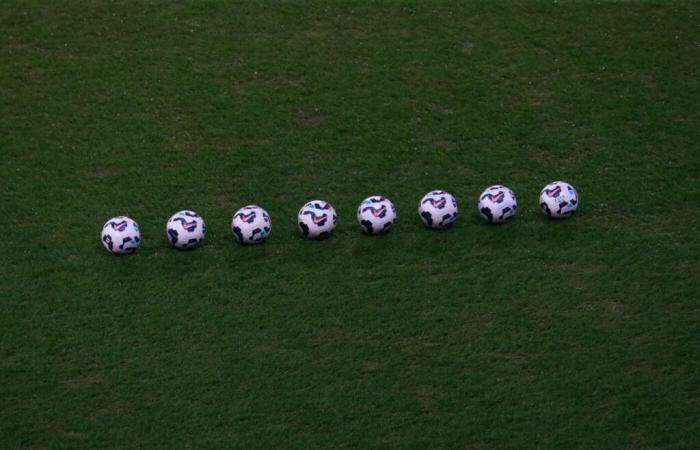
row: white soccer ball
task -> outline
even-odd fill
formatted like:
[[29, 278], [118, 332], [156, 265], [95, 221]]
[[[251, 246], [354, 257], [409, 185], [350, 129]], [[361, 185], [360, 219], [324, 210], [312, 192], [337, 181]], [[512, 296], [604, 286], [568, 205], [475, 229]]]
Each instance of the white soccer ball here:
[[363, 230], [369, 234], [382, 234], [391, 230], [396, 220], [396, 209], [393, 203], [388, 199], [382, 196], [372, 196], [365, 199], [358, 208], [357, 213], [357, 219]]
[[540, 206], [544, 214], [551, 218], [558, 219], [567, 218], [575, 212], [579, 203], [577, 192], [573, 186], [568, 183], [561, 181], [556, 181], [546, 185], [541, 192], [540, 197]]
[[168, 239], [172, 246], [179, 249], [188, 249], [196, 247], [204, 240], [206, 232], [205, 224], [203, 220], [197, 213], [187, 210], [182, 210], [171, 216], [166, 225], [166, 231]]
[[335, 229], [337, 220], [336, 212], [330, 203], [320, 200], [313, 200], [308, 202], [299, 210], [298, 217], [298, 224], [300, 232], [305, 236], [312, 239], [323, 239], [330, 236]]
[[479, 213], [482, 218], [490, 223], [498, 224], [503, 223], [509, 220], [516, 214], [517, 208], [517, 201], [515, 195], [511, 189], [505, 186], [499, 185], [494, 185], [489, 187], [480, 194], [478, 205]]
[[436, 229], [443, 229], [448, 227], [454, 223], [457, 218], [458, 212], [457, 202], [453, 195], [445, 191], [438, 190], [427, 193], [421, 200], [418, 209], [421, 221], [428, 227]]
[[101, 238], [102, 243], [109, 252], [115, 254], [129, 254], [134, 252], [138, 247], [140, 243], [140, 230], [138, 224], [127, 216], [118, 216], [110, 219], [105, 223], [102, 229]]
[[261, 207], [254, 205], [248, 205], [238, 210], [233, 216], [231, 226], [232, 231], [237, 241], [243, 244], [254, 244], [264, 242], [271, 232], [271, 220], [269, 214]]

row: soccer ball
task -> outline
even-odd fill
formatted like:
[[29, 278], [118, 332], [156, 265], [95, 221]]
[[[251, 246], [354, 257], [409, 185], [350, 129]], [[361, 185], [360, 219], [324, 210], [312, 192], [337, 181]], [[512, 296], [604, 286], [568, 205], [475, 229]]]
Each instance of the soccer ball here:
[[448, 227], [454, 223], [457, 218], [458, 211], [456, 199], [449, 193], [445, 191], [438, 190], [427, 193], [421, 200], [418, 209], [421, 221], [428, 227], [436, 229], [443, 229]]
[[365, 232], [369, 234], [382, 234], [390, 231], [396, 220], [396, 209], [393, 203], [388, 199], [382, 196], [371, 196], [362, 201], [357, 211], [357, 220]]
[[330, 203], [320, 200], [313, 200], [308, 202], [299, 210], [298, 217], [298, 224], [300, 232], [305, 236], [312, 239], [323, 239], [330, 236], [335, 229], [337, 220], [336, 212]]
[[556, 181], [546, 185], [541, 192], [540, 197], [540, 206], [544, 214], [548, 215], [550, 218], [559, 219], [567, 218], [575, 212], [578, 206], [578, 196], [577, 192], [573, 186], [563, 181]]
[[204, 221], [197, 213], [188, 210], [184, 210], [178, 212], [171, 216], [166, 225], [166, 230], [167, 236], [172, 246], [179, 249], [187, 249], [195, 247], [203, 241], [206, 233], [206, 229]]
[[269, 214], [261, 207], [254, 205], [248, 205], [238, 210], [233, 216], [231, 226], [232, 231], [237, 241], [243, 244], [254, 244], [264, 242], [270, 234], [271, 228], [271, 220]]
[[478, 208], [481, 217], [488, 222], [497, 224], [506, 222], [515, 215], [517, 208], [517, 201], [515, 195], [511, 189], [505, 186], [499, 185], [493, 185], [484, 190], [479, 197]]
[[101, 238], [102, 243], [109, 252], [115, 254], [129, 254], [134, 252], [138, 247], [140, 243], [140, 232], [138, 224], [127, 216], [118, 216], [110, 219], [105, 223], [102, 229]]

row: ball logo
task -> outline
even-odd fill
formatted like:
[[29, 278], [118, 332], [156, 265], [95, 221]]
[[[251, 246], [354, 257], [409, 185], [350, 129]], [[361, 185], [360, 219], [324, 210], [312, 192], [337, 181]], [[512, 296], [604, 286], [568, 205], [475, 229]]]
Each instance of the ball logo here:
[[247, 214], [241, 212], [236, 214], [234, 218], [239, 218], [244, 222], [248, 223], [252, 223], [255, 219], [256, 217], [256, 213], [257, 212], [253, 211]]
[[550, 197], [557, 197], [560, 195], [561, 191], [561, 186], [558, 186], [558, 184], [555, 188], [551, 189], [548, 188], [544, 189], [545, 194]]
[[314, 212], [310, 211], [304, 211], [303, 215], [307, 215], [311, 217], [311, 219], [315, 225], [319, 226], [323, 226], [325, 223], [327, 219], [327, 214], [324, 214], [317, 216]]
[[442, 209], [445, 207], [446, 203], [446, 199], [445, 197], [441, 197], [441, 198], [437, 200], [432, 198], [429, 198], [423, 201], [423, 204], [428, 203], [429, 203], [434, 207], [438, 209]]
[[197, 226], [197, 222], [194, 220], [190, 222], [188, 222], [183, 218], [178, 217], [173, 220], [175, 222], [180, 222], [183, 229], [184, 229], [189, 232], [194, 232]]
[[113, 230], [121, 232], [125, 231], [128, 225], [127, 221], [125, 220], [120, 221], [122, 222], [110, 222], [110, 224]]
[[363, 208], [362, 211], [363, 212], [369, 211], [374, 215], [372, 216], [377, 217], [381, 218], [385, 217], [386, 213], [387, 210], [385, 205], [383, 205], [379, 208], [376, 208], [371, 206]]
[[504, 199], [504, 193], [503, 191], [499, 191], [496, 195], [490, 193], [484, 194], [481, 198], [481, 200], [488, 199], [493, 202], [496, 203], [502, 203]]

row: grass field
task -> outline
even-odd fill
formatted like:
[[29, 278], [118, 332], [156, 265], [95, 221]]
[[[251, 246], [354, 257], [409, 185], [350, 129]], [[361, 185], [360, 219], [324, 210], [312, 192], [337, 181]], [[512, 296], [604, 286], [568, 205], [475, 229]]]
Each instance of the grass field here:
[[[308, 2], [9, 1], [0, 8], [0, 185], [3, 228], [0, 292], [0, 448], [331, 448], [696, 449], [700, 447], [700, 238], [700, 8], [697, 2]], [[336, 235], [323, 243], [303, 240], [296, 231], [296, 211], [308, 198], [328, 198], [339, 212]], [[170, 250], [165, 237], [165, 220], [185, 207], [199, 212], [208, 223], [207, 245], [190, 253]], [[461, 215], [455, 227], [442, 233], [423, 229], [415, 210], [423, 193], [441, 187], [458, 197]], [[356, 204], [371, 194], [386, 194], [398, 207], [399, 224], [388, 236], [365, 237], [354, 220]], [[236, 245], [228, 226], [233, 211], [251, 202], [265, 207], [272, 215], [273, 233], [263, 246]], [[477, 217], [476, 200], [483, 187], [504, 182], [518, 195], [520, 212], [507, 226], [488, 226]], [[113, 257], [98, 242], [102, 223], [121, 213], [140, 223], [143, 242], [136, 256]], [[558, 178], [577, 186], [582, 203], [574, 219], [549, 222], [538, 210], [539, 189]]]

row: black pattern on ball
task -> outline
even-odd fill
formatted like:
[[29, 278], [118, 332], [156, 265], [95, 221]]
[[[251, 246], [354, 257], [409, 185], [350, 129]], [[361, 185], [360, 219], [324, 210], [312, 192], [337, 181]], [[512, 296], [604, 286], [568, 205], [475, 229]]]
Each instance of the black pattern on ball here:
[[131, 237], [125, 237], [122, 242], [122, 244], [118, 247], [123, 250], [126, 243], [133, 241]]
[[421, 216], [424, 220], [428, 226], [432, 227], [433, 221], [431, 213], [428, 211], [423, 211], [422, 213], [421, 211]]
[[484, 215], [491, 224], [493, 221], [493, 215], [489, 207], [482, 207], [480, 211], [482, 215]]
[[234, 233], [236, 237], [239, 242], [244, 242], [242, 232], [240, 228], [241, 227], [234, 227], [233, 229], [233, 233]]
[[568, 202], [566, 201], [560, 201], [558, 205], [558, 209], [557, 213], [561, 215], [562, 211], [562, 209], [568, 205]]
[[107, 245], [111, 253], [113, 250], [113, 241], [110, 235], [104, 235], [103, 238], [103, 240]]
[[542, 211], [550, 217], [552, 215], [547, 203], [543, 202], [540, 205]]
[[[500, 215], [499, 221], [503, 221], [506, 214], [510, 212], [510, 211], [515, 208], [508, 207], [504, 207], [506, 208], [503, 208], [501, 216]], [[513, 216], [511, 216], [506, 219], [507, 220], [509, 219]]]
[[453, 222], [453, 221], [449, 220], [457, 216], [455, 215], [457, 214], [450, 214], [448, 213], [443, 216], [441, 221], [440, 224], [442, 226], [446, 226], [444, 227], [451, 226]]
[[167, 230], [172, 244], [174, 245], [177, 243], [179, 234], [177, 230], [170, 228]]
[[362, 212], [370, 211], [374, 217], [384, 218], [386, 215], [387, 209], [384, 204], [378, 209], [372, 206], [369, 206], [362, 209]]

